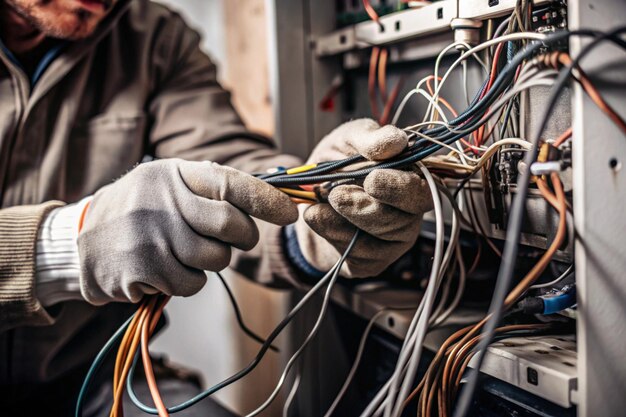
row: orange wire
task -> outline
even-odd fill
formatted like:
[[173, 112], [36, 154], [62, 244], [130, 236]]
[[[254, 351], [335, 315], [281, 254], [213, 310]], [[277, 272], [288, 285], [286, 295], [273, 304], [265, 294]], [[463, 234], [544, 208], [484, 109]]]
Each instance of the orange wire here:
[[559, 146], [572, 136], [572, 127], [570, 127], [560, 136], [558, 137], [554, 143], [554, 146], [557, 147]]
[[[405, 407], [417, 394], [421, 394], [417, 411], [423, 416], [431, 416], [431, 406], [436, 394], [438, 399], [438, 409], [439, 415], [446, 415], [452, 403], [452, 396], [455, 396], [458, 389], [459, 373], [463, 370], [467, 363], [465, 355], [467, 343], [471, 341], [489, 318], [488, 315], [475, 325], [462, 329], [450, 337], [440, 348], [419, 385], [404, 402]], [[567, 205], [564, 191], [557, 173], [552, 173], [551, 178], [556, 194], [554, 196], [545, 183], [540, 185], [540, 190], [545, 199], [553, 204], [559, 213], [559, 222], [556, 234], [552, 243], [537, 263], [513, 289], [508, 295], [504, 302], [504, 309], [508, 310], [526, 291], [545, 269], [556, 252], [563, 243], [566, 232], [566, 217]], [[445, 367], [441, 368], [442, 361], [446, 356]], [[451, 345], [452, 341], [462, 336], [460, 340]], [[538, 184], [545, 180], [539, 179]], [[555, 196], [556, 201], [551, 201]]]
[[[134, 334], [136, 333], [137, 326], [141, 316], [146, 307], [146, 305], [142, 302], [125, 333], [118, 349], [118, 350], [114, 367], [113, 383], [113, 387], [117, 387], [119, 385], [120, 377], [123, 369], [124, 361], [128, 354], [129, 346], [129, 342]], [[113, 394], [113, 400], [115, 397], [115, 391]]]
[[[579, 81], [585, 91], [598, 107], [626, 134], [626, 122], [621, 117], [603, 98], [581, 68], [577, 67], [577, 72], [578, 70], [580, 80]], [[558, 58], [559, 62], [564, 65], [570, 65], [572, 62], [571, 57], [565, 53], [559, 53]]]
[[[126, 357], [121, 358], [124, 362], [123, 367], [116, 381], [114, 381], [114, 399], [112, 408], [110, 413], [110, 417], [123, 417], [123, 405], [122, 400], [124, 389], [124, 384], [132, 363], [135, 354], [139, 345], [140, 339], [140, 332], [135, 331], [130, 342]], [[140, 329], [148, 315], [150, 310], [155, 302], [155, 298], [151, 298], [143, 303], [138, 312], [139, 317], [138, 326]]]
[[91, 201], [88, 201], [81, 212], [78, 223], [78, 232], [80, 233], [83, 227], [84, 222], [88, 208], [90, 207]]
[[386, 125], [389, 121], [393, 107], [394, 104], [398, 96], [400, 90], [403, 83], [403, 78], [398, 81], [398, 82], [394, 87], [387, 101], [386, 101], [380, 121], [380, 125]]
[[380, 114], [378, 109], [376, 93], [376, 68], [379, 60], [380, 48], [376, 47], [372, 47], [369, 65], [368, 80], [368, 93], [370, 104], [371, 109], [374, 119], [379, 120], [380, 118]]
[[[459, 115], [449, 102], [440, 96], [439, 95], [437, 101], [440, 102], [450, 111], [454, 118], [455, 118]], [[431, 83], [434, 79], [434, 75], [427, 76], [426, 83], [427, 89], [430, 95], [434, 97], [434, 89]], [[465, 146], [474, 150], [481, 150], [478, 148], [473, 145], [465, 140], [466, 139], [461, 138], [460, 140]], [[438, 81], [442, 81], [442, 77], [438, 77]], [[473, 132], [470, 137], [475, 136]]]
[[303, 204], [312, 205], [316, 204], [316, 202], [312, 200], [309, 200], [301, 198], [294, 197], [290, 197], [290, 200], [295, 203], [298, 204]]
[[363, 0], [363, 5], [365, 9], [366, 12], [371, 19], [372, 20], [377, 23], [382, 27], [382, 24], [376, 11], [372, 6], [369, 0]]
[[388, 57], [388, 50], [385, 48], [381, 48], [378, 61], [378, 86], [382, 101], [386, 103], [388, 101], [387, 92], [386, 73], [386, 69]]
[[141, 353], [144, 370], [149, 389], [156, 408], [157, 408], [159, 417], [169, 417], [169, 413], [162, 399], [156, 380], [148, 348], [149, 344], [149, 337], [154, 330], [162, 314], [163, 310], [169, 300], [169, 296], [159, 305], [152, 309], [156, 311], [151, 312], [150, 319], [145, 321], [141, 329]]

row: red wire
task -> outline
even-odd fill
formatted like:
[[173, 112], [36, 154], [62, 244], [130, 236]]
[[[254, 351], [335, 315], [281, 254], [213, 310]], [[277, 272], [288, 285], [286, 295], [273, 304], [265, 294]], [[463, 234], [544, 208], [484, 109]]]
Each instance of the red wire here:
[[[499, 59], [501, 53], [505, 43], [500, 43], [496, 49], [494, 54], [490, 76], [488, 83], [486, 87], [481, 94], [480, 99], [482, 99], [491, 88], [495, 80], [497, 73], [497, 66]], [[477, 130], [476, 139], [476, 145], [481, 146], [483, 142], [484, 136], [485, 126], [483, 125]]]
[[363, 0], [363, 5], [365, 9], [366, 12], [371, 19], [372, 20], [382, 26], [381, 21], [380, 23], [379, 17], [375, 9], [371, 5], [369, 0]]
[[380, 120], [380, 125], [384, 125], [388, 124], [392, 109], [395, 102], [397, 98], [401, 87], [405, 79], [401, 78], [394, 87], [389, 97], [385, 104], [384, 108], [383, 113]]

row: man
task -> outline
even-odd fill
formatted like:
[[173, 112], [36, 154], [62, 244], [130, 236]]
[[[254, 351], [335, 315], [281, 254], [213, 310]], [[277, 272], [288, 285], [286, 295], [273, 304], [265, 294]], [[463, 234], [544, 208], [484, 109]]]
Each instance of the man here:
[[[264, 282], [279, 280], [297, 282], [299, 277], [315, 280], [336, 261], [357, 227], [364, 231], [342, 272], [347, 278], [377, 275], [412, 245], [417, 237], [421, 215], [428, 207], [424, 185], [414, 173], [391, 170], [374, 171], [362, 184], [335, 187], [327, 203], [309, 207], [301, 217], [286, 195], [246, 173], [264, 172], [271, 167], [299, 165], [297, 157], [279, 154], [270, 142], [247, 132], [230, 103], [229, 94], [216, 82], [216, 68], [199, 48], [199, 38], [178, 15], [147, 0], [0, 0], [0, 288], [0, 404], [3, 415], [70, 415], [86, 368], [106, 339], [126, 319], [144, 294], [162, 293], [186, 297], [198, 291], [206, 281], [205, 270], [218, 271], [229, 265], [252, 279]], [[335, 160], [359, 153], [372, 160], [385, 159], [401, 152], [408, 142], [405, 133], [391, 126], [380, 127], [372, 120], [356, 120], [340, 126], [319, 144], [309, 159], [313, 161]], [[110, 398], [109, 374], [96, 383], [86, 415], [106, 415]], [[192, 396], [194, 388], [173, 379], [165, 393], [166, 404]], [[204, 402], [186, 415], [221, 415], [216, 407]], [[147, 155], [160, 159], [133, 169]], [[128, 416], [138, 411], [127, 408]]]

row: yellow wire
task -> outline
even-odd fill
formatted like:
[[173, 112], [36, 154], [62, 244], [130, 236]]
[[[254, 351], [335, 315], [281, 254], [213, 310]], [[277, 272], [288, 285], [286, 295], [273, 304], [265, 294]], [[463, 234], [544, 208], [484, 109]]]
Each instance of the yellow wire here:
[[314, 164], [302, 165], [302, 166], [291, 168], [285, 172], [289, 175], [296, 174], [308, 171], [314, 168], [319, 164], [316, 163]]
[[286, 188], [279, 188], [279, 190], [287, 194], [292, 196], [315, 200], [317, 199], [315, 193], [310, 191], [305, 191]]

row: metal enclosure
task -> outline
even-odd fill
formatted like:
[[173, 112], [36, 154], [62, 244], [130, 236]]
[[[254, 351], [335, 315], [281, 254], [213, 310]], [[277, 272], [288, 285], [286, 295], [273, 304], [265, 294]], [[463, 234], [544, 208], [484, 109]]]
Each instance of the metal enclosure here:
[[[623, 135], [596, 107], [580, 88], [575, 88], [572, 102], [573, 110], [574, 208], [577, 234], [576, 249], [579, 312], [578, 327], [578, 359], [579, 379], [578, 388], [579, 416], [584, 417], [607, 416], [622, 416], [626, 414], [626, 396], [624, 392], [626, 385], [626, 319], [626, 223], [621, 205], [626, 195], [626, 173], [623, 168], [626, 158], [626, 142]], [[626, 112], [626, 57], [623, 51], [605, 42], [583, 61], [583, 68], [598, 79], [604, 98], [623, 116]], [[626, 3], [622, 0], [577, 0], [569, 2], [570, 24], [571, 29], [586, 28], [610, 29], [626, 23]], [[588, 39], [574, 38], [570, 44], [574, 55], [588, 43]]]
[[[626, 141], [622, 134], [595, 106], [578, 87], [571, 94], [574, 158], [573, 175], [575, 231], [578, 238], [574, 243], [578, 288], [578, 325], [577, 332], [578, 366], [578, 389], [573, 399], [578, 405], [578, 415], [582, 417], [620, 416], [626, 414], [626, 325], [626, 222], [620, 205], [626, 195]], [[317, 141], [351, 114], [323, 111], [318, 105], [342, 67], [356, 68], [364, 62], [358, 51], [336, 55], [345, 50], [345, 43], [358, 48], [358, 39], [353, 31], [334, 32], [335, 0], [266, 0], [269, 19], [272, 91], [276, 120], [277, 138], [285, 151], [306, 157]], [[608, 44], [595, 50], [582, 64], [588, 73], [595, 76], [604, 96], [622, 116], [626, 113], [626, 57], [622, 51]], [[586, 28], [608, 29], [626, 23], [626, 3], [622, 0], [568, 0], [569, 29]], [[396, 58], [417, 59], [432, 58], [453, 39], [450, 29], [434, 31], [406, 42], [392, 53]], [[483, 12], [488, 8], [486, 0], [444, 0], [461, 16], [491, 16]], [[338, 299], [351, 308], [361, 304], [359, 296], [342, 294]], [[569, 45], [574, 55], [589, 41], [574, 37]], [[515, 4], [515, 0], [501, 0], [494, 14], [501, 13]], [[307, 387], [322, 391], [326, 388], [322, 379], [316, 387]], [[322, 342], [332, 351], [329, 333]], [[324, 393], [313, 395], [323, 402]], [[555, 113], [554, 118], [564, 117]]]

